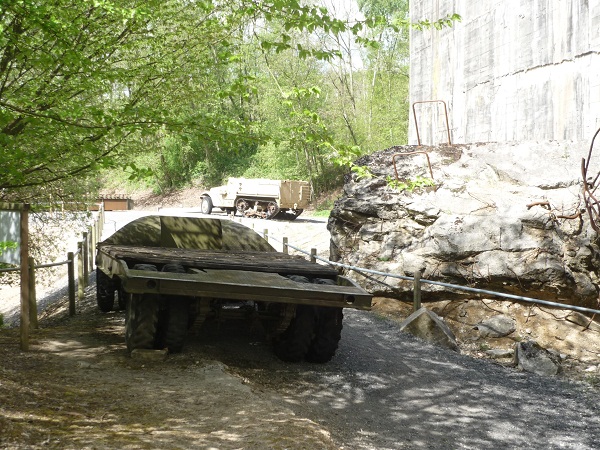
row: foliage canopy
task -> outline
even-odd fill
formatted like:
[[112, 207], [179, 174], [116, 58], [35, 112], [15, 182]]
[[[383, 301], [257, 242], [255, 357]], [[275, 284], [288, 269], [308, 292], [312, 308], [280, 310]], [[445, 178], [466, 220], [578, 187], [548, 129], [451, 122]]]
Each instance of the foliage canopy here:
[[[387, 77], [380, 84], [381, 74], [399, 61], [395, 46], [384, 46], [387, 61], [379, 48], [383, 30], [399, 36], [408, 24], [406, 13], [393, 15], [377, 2], [362, 2], [370, 15], [358, 22], [334, 18], [326, 8], [291, 0], [198, 0], [4, 0], [0, 5], [0, 199], [25, 201], [71, 196], [93, 188], [85, 178], [104, 169], [124, 171], [131, 177], [155, 174], [158, 185], [166, 189], [198, 177], [207, 184], [216, 183], [226, 174], [261, 173], [260, 164], [270, 165], [272, 171], [325, 181], [338, 162], [360, 153], [359, 147], [377, 132], [375, 116], [384, 117], [375, 99], [394, 90], [399, 79]], [[357, 75], [354, 68], [342, 72], [331, 69], [345, 56], [339, 44], [346, 35], [368, 48], [370, 66]], [[370, 109], [359, 105], [356, 81], [365, 85], [373, 79], [367, 98], [371, 109], [369, 124], [356, 118]]]

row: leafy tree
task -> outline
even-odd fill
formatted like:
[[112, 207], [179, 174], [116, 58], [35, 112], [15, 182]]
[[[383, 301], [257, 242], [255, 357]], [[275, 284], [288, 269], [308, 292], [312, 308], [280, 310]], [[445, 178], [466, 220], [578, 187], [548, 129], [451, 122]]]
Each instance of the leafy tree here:
[[0, 187], [3, 198], [47, 196], [47, 190], [64, 190], [60, 183], [121, 161], [156, 144], [156, 133], [160, 130], [191, 129], [206, 142], [214, 139], [236, 141], [241, 134], [246, 138], [252, 133], [244, 114], [231, 115], [230, 111], [236, 107], [233, 97], [246, 89], [244, 79], [229, 77], [225, 84], [216, 74], [225, 74], [233, 56], [229, 41], [232, 30], [242, 27], [243, 14], [235, 11], [237, 5], [155, 0], [92, 1], [74, 0], [7, 0], [0, 5]]
[[[251, 160], [267, 141], [270, 148], [293, 149], [302, 159], [309, 176], [316, 179], [327, 171], [326, 156], [333, 149], [345, 148], [334, 143], [336, 137], [323, 110], [327, 110], [314, 83], [290, 82], [280, 89], [283, 124], [272, 133], [273, 116], [263, 124], [257, 88], [267, 77], [253, 63], [258, 51], [303, 59], [318, 71], [340, 53], [335, 47], [315, 45], [314, 33], [337, 36], [349, 32], [368, 46], [374, 41], [359, 36], [363, 29], [391, 25], [372, 18], [353, 24], [332, 17], [326, 9], [294, 0], [235, 0], [228, 2], [209, 0], [4, 0], [0, 5], [0, 199], [23, 201], [64, 197], [95, 189], [95, 185], [77, 181], [104, 168], [119, 167], [133, 176], [152, 173], [135, 163], [135, 157], [146, 158], [163, 190], [177, 185], [192, 176], [203, 175], [208, 183], [228, 173], [245, 170], [244, 161]], [[253, 32], [262, 26], [266, 32]]]

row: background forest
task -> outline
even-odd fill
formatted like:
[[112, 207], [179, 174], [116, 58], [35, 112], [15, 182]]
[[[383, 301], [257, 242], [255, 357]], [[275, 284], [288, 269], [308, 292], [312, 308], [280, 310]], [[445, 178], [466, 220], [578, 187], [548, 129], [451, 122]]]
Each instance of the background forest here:
[[31, 202], [95, 198], [99, 189], [145, 186], [163, 193], [192, 183], [210, 187], [221, 183], [227, 176], [308, 179], [316, 194], [336, 186], [357, 156], [406, 142], [408, 108], [408, 27], [447, 26], [457, 17], [409, 24], [407, 0], [358, 0], [353, 11], [341, 10], [353, 2], [308, 3], [295, 0], [118, 0], [4, 0], [0, 5], [0, 200]]

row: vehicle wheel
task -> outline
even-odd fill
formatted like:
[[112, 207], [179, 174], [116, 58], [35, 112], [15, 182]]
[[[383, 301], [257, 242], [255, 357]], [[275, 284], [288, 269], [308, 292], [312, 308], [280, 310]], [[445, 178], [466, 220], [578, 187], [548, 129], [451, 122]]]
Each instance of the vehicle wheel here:
[[273, 218], [279, 213], [280, 209], [276, 202], [269, 202], [267, 206], [267, 218], [269, 219]]
[[[316, 315], [315, 334], [306, 356], [306, 361], [317, 363], [325, 363], [331, 360], [335, 354], [341, 337], [341, 333], [343, 326], [343, 309], [334, 307], [316, 307]], [[325, 279], [316, 279], [314, 283], [321, 284], [336, 285], [335, 280]]]
[[132, 269], [135, 270], [136, 270], [157, 271], [157, 267], [155, 265], [151, 264], [148, 264], [142, 263], [140, 264], [135, 264]]
[[182, 264], [178, 263], [168, 263], [163, 266], [162, 271], [162, 272], [179, 273], [183, 274], [187, 273], [185, 268]]
[[96, 270], [97, 290], [97, 304], [100, 311], [105, 312], [109, 312], [114, 308], [115, 292], [116, 288], [115, 283], [112, 278], [107, 275], [101, 270], [97, 268]]
[[274, 349], [276, 356], [280, 359], [287, 362], [297, 362], [302, 361], [305, 357], [313, 340], [313, 332], [315, 325], [315, 307], [306, 305], [299, 305], [296, 309], [296, 313], [289, 326], [286, 331], [279, 336], [275, 342]]
[[135, 349], [154, 349], [157, 330], [158, 314], [159, 304], [157, 296], [153, 294], [131, 294], [127, 302], [126, 315], [125, 335], [127, 348], [130, 353]]
[[[160, 318], [158, 334], [159, 338], [158, 346], [162, 348], [167, 348], [170, 353], [178, 353], [182, 350], [189, 324], [189, 316], [190, 302], [185, 296], [164, 296], [163, 298], [166, 302], [166, 307], [165, 316]], [[181, 264], [175, 263], [169, 263], [162, 268], [162, 272], [181, 273], [186, 273], [185, 269]]]
[[343, 326], [343, 309], [332, 307], [318, 307], [316, 313], [315, 337], [311, 343], [305, 359], [310, 362], [321, 363], [325, 363], [331, 360], [335, 354], [341, 337], [341, 333]]
[[201, 212], [204, 214], [211, 214], [213, 207], [212, 199], [210, 197], [206, 196], [202, 197], [201, 204]]
[[182, 350], [187, 333], [187, 331], [189, 324], [189, 301], [186, 299], [177, 298], [179, 299], [170, 299], [167, 309], [168, 316], [165, 333], [164, 346], [168, 349], [169, 353], [178, 353]]
[[[158, 317], [159, 305], [158, 296], [154, 294], [130, 294], [127, 299], [126, 310], [125, 339], [129, 353], [135, 349], [150, 349], [154, 348], [156, 340]], [[149, 264], [135, 264], [133, 270], [140, 270], [157, 271], [156, 266]]]

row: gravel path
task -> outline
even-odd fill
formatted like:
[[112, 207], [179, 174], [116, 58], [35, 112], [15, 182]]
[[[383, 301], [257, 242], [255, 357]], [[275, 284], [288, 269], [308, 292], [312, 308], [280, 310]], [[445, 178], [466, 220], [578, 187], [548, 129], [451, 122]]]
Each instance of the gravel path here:
[[426, 344], [410, 335], [398, 331], [397, 323], [364, 312], [346, 311], [341, 345], [335, 358], [326, 365], [286, 364], [274, 360], [267, 349], [258, 350], [255, 342], [223, 338], [225, 334], [194, 344], [194, 351], [209, 348], [211, 357], [217, 358], [253, 385], [276, 392], [297, 414], [308, 418], [326, 428], [343, 449], [455, 449], [459, 448], [482, 449], [596, 449], [600, 440], [600, 394], [585, 385], [516, 371], [485, 360], [479, 360]]

